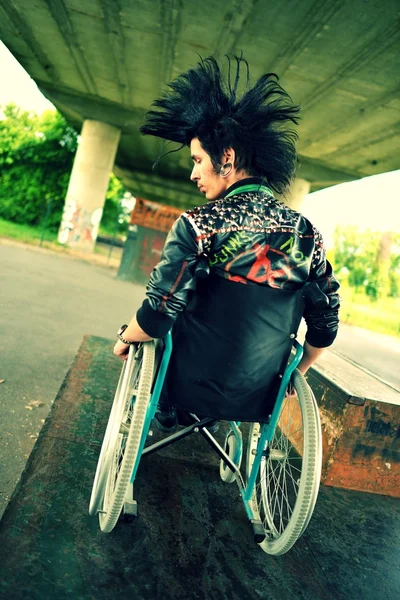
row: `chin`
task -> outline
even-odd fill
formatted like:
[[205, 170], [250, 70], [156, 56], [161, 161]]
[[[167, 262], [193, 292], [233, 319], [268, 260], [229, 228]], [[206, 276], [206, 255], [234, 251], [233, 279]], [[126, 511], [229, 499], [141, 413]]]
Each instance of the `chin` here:
[[203, 192], [204, 197], [209, 201], [215, 200], [217, 196], [213, 193], [209, 191], [204, 192], [206, 193]]

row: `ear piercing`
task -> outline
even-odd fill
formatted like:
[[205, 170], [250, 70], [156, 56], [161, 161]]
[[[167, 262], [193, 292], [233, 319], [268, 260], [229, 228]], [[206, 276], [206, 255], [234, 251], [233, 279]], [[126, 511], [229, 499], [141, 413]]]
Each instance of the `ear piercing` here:
[[232, 171], [233, 166], [231, 162], [226, 162], [220, 169], [220, 176], [223, 177], [227, 177]]

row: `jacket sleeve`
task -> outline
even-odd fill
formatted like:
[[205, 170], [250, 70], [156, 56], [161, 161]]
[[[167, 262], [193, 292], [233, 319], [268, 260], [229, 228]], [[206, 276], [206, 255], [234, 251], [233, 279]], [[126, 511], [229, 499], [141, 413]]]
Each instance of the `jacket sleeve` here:
[[190, 291], [195, 288], [195, 269], [199, 256], [199, 251], [195, 233], [187, 217], [183, 214], [174, 224], [167, 237], [160, 261], [153, 270], [146, 289], [146, 298], [137, 313], [136, 317], [139, 325], [150, 337], [161, 338], [168, 332], [179, 315], [186, 308]]
[[339, 324], [339, 318], [340, 298], [338, 291], [340, 285], [333, 273], [332, 267], [327, 259], [320, 235], [318, 231], [319, 242], [314, 253], [310, 275], [308, 281], [317, 285], [322, 297], [323, 301], [321, 302], [306, 301], [304, 316], [307, 326], [306, 340], [313, 346], [318, 348], [322, 348], [330, 346], [336, 338]]

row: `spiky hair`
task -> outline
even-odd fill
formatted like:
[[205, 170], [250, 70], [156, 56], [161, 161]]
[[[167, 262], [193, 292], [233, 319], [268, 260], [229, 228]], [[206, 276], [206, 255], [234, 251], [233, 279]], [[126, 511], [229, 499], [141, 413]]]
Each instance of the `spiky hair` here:
[[[278, 82], [278, 76], [273, 73], [264, 74], [252, 88], [249, 84], [249, 69], [247, 61], [241, 57], [234, 56], [236, 71], [232, 85], [231, 68], [231, 59], [227, 57], [229, 68], [226, 80], [217, 61], [213, 56], [200, 60], [195, 67], [182, 74], [169, 84], [170, 89], [152, 104], [152, 109], [147, 112], [145, 124], [140, 128], [141, 134], [152, 135], [188, 146], [193, 138], [198, 138], [205, 151], [209, 154], [215, 169], [219, 169], [223, 152], [231, 146], [236, 152], [235, 168], [244, 170], [251, 176], [262, 176], [276, 192], [281, 193], [288, 187], [294, 175], [297, 161], [295, 147], [297, 136], [291, 125], [298, 123], [299, 106], [294, 105], [290, 97]], [[238, 98], [238, 89], [243, 63], [246, 68], [245, 92]]]

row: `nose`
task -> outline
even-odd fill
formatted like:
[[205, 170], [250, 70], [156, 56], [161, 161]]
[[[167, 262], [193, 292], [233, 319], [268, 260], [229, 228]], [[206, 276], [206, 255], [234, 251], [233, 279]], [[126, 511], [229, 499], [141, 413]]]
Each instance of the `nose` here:
[[196, 165], [194, 165], [190, 176], [191, 181], [195, 182], [196, 181], [200, 178], [196, 172]]

